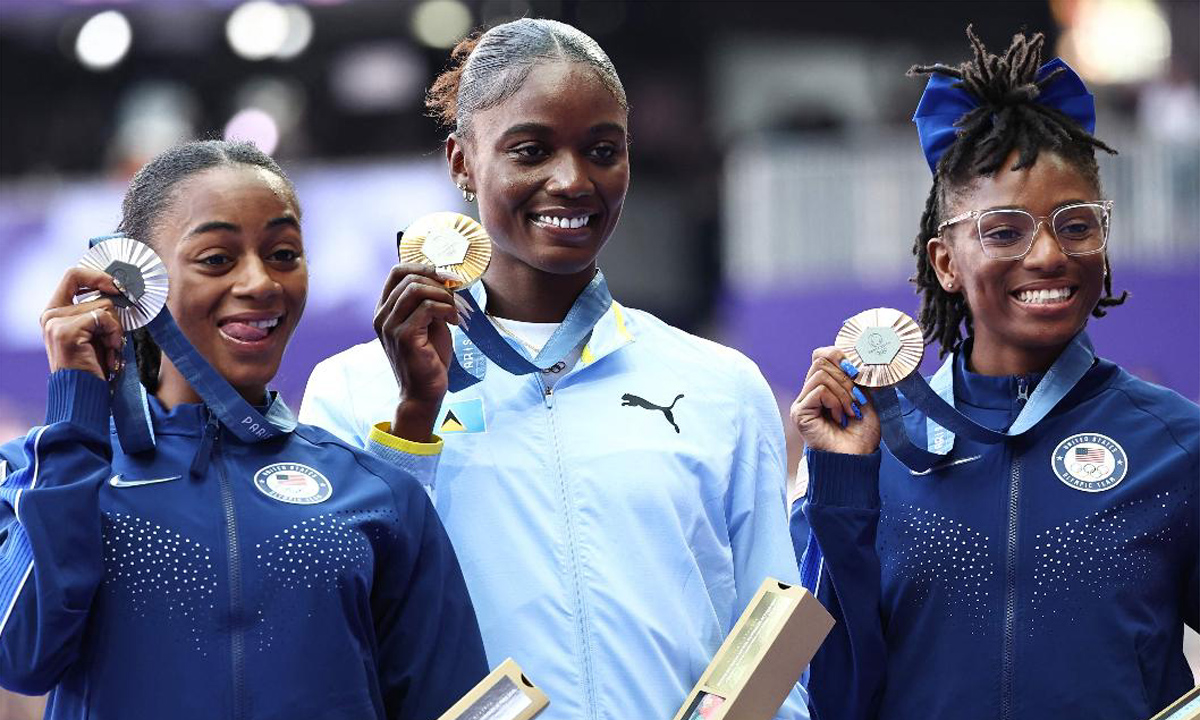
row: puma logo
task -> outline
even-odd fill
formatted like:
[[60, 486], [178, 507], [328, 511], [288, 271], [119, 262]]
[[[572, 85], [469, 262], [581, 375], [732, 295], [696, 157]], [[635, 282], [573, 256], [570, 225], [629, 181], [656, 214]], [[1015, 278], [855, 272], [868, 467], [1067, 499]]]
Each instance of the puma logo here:
[[684, 398], [683, 394], [677, 395], [671, 405], [666, 407], [657, 405], [633, 394], [626, 393], [622, 397], [622, 407], [630, 406], [643, 408], [649, 410], [654, 410], [661, 411], [666, 419], [672, 426], [676, 433], [680, 433], [680, 429], [674, 420], [673, 409], [678, 400]]

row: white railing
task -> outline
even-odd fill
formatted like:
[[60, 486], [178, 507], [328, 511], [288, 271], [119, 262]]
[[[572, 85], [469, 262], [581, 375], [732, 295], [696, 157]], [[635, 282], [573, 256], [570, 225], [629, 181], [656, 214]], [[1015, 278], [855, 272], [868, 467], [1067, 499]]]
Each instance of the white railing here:
[[[745, 140], [729, 149], [724, 173], [722, 250], [726, 280], [766, 288], [821, 278], [895, 279], [898, 273], [913, 272], [911, 249], [932, 179], [911, 133], [895, 130], [859, 140], [838, 141], [827, 138], [768, 137]], [[1114, 262], [1156, 266], [1195, 261], [1200, 252], [1200, 146], [1165, 144], [1112, 138], [1121, 155], [1099, 159], [1106, 196], [1115, 201], [1110, 250]]]

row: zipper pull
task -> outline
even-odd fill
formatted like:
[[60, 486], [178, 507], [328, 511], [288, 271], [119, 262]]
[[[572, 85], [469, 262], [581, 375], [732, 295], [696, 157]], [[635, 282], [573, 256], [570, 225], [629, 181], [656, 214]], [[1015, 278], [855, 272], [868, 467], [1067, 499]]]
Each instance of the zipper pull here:
[[189, 469], [189, 475], [193, 478], [200, 478], [206, 473], [214, 442], [219, 433], [219, 423], [214, 414], [206, 408], [207, 420], [200, 443]]
[[1017, 402], [1024, 404], [1029, 398], [1029, 392], [1028, 394], [1029, 383], [1028, 378], [1024, 376], [1017, 376]]
[[548, 386], [544, 386], [544, 403], [547, 408], [551, 408], [553, 404], [553, 387], [546, 385]]

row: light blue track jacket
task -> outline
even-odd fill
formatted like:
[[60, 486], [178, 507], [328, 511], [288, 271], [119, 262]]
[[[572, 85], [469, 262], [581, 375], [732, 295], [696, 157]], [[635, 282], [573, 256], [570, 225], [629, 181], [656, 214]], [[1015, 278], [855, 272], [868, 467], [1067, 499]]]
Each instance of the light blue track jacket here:
[[[435, 504], [459, 556], [480, 624], [491, 666], [512, 655], [547, 692], [552, 704], [538, 720], [671, 720], [765, 576], [795, 584], [799, 574], [789, 540], [785, 507], [783, 435], [776, 402], [756, 366], [740, 353], [670, 327], [648, 314], [614, 304], [595, 326], [578, 364], [547, 393], [539, 375], [513, 376], [490, 362], [481, 383], [446, 397], [435, 430], [446, 442], [436, 474]], [[300, 416], [360, 446], [372, 446], [373, 424], [392, 419], [399, 396], [394, 376], [380, 343], [370, 341], [321, 362], [310, 379]], [[790, 720], [807, 717], [802, 689], [795, 689], [779, 716]]]

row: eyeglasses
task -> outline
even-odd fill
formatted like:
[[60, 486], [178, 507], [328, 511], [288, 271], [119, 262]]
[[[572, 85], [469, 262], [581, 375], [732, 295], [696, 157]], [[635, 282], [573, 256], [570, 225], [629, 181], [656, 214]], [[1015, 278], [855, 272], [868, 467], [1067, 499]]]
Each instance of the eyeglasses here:
[[1104, 249], [1109, 231], [1112, 200], [1096, 202], [1078, 203], [1060, 207], [1048, 216], [1035, 216], [1023, 210], [1015, 209], [975, 210], [958, 215], [945, 221], [938, 226], [939, 238], [945, 228], [968, 219], [975, 219], [979, 239], [985, 255], [994, 259], [1016, 260], [1022, 258], [1030, 251], [1033, 241], [1043, 221], [1047, 223], [1064, 255], [1080, 256], [1098, 253]]

